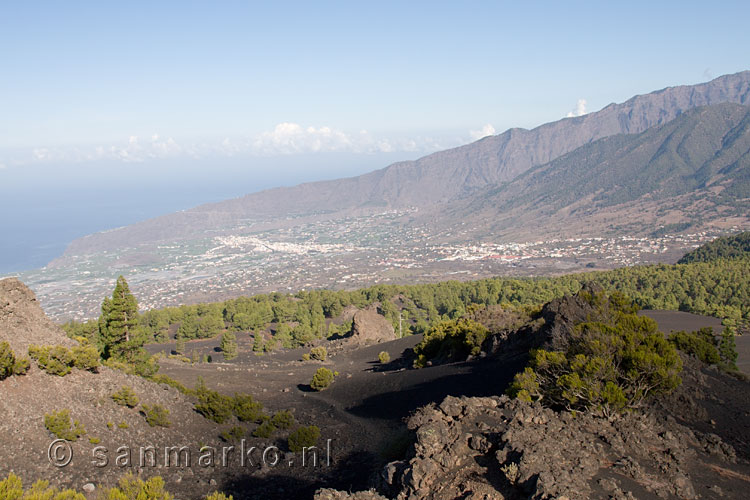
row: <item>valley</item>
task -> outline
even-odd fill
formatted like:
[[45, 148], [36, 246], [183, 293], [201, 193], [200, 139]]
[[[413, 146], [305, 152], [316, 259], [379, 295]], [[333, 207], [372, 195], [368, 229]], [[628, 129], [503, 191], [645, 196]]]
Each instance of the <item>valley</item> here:
[[112, 286], [114, 274], [126, 274], [137, 292], [144, 309], [220, 300], [259, 293], [282, 292], [326, 288], [336, 290], [347, 290], [379, 284], [407, 284], [430, 283], [448, 279], [469, 280], [499, 276], [541, 276], [652, 263], [673, 263], [684, 253], [724, 233], [722, 229], [695, 233], [642, 237], [575, 238], [516, 243], [441, 244], [423, 233], [396, 228], [386, 232], [378, 229], [384, 217], [373, 216], [327, 224], [317, 223], [287, 231], [282, 230], [248, 236], [220, 236], [165, 245], [144, 245], [131, 249], [69, 259], [65, 266], [51, 265], [40, 271], [24, 273], [20, 276], [42, 299], [45, 311], [58, 321], [83, 320], [98, 316], [101, 299]]

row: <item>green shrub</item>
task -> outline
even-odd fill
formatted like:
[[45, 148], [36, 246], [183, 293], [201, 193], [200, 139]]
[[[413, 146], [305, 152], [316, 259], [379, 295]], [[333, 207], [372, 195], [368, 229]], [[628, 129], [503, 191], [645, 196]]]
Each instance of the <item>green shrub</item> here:
[[442, 321], [425, 332], [423, 340], [412, 349], [417, 357], [413, 365], [419, 368], [424, 367], [429, 360], [436, 359], [444, 361], [451, 361], [464, 359], [470, 355], [476, 355], [480, 352], [482, 343], [488, 334], [488, 330], [482, 325], [473, 320], [466, 318], [461, 318], [454, 320]]
[[565, 352], [540, 350], [532, 351], [530, 365], [522, 372], [517, 374], [508, 392], [513, 396], [526, 400], [539, 400], [548, 405], [561, 407], [571, 410], [597, 411], [607, 415], [627, 409], [638, 408], [646, 398], [657, 394], [670, 392], [682, 382], [679, 376], [682, 366], [682, 362], [674, 347], [659, 331], [655, 321], [647, 317], [617, 312], [606, 322], [588, 322], [577, 325]]
[[311, 348], [310, 353], [310, 358], [315, 360], [324, 361], [327, 359], [327, 351], [325, 347], [321, 346]]
[[378, 356], [378, 359], [381, 364], [385, 364], [389, 363], [391, 358], [390, 357], [389, 353], [385, 351], [381, 351]]
[[256, 437], [263, 438], [267, 438], [271, 437], [274, 432], [276, 431], [276, 427], [272, 424], [270, 420], [265, 420], [253, 431], [252, 435]]
[[326, 367], [320, 367], [316, 372], [313, 377], [311, 381], [310, 386], [313, 390], [319, 391], [323, 390], [329, 386], [333, 382], [334, 378], [334, 373]]
[[15, 355], [10, 346], [7, 342], [0, 342], [0, 380], [4, 379], [14, 374], [14, 367], [16, 363]]
[[312, 425], [307, 427], [300, 427], [290, 434], [288, 438], [288, 443], [289, 449], [293, 452], [299, 452], [306, 448], [315, 446], [320, 436], [320, 429], [316, 426]]
[[12, 375], [23, 375], [28, 371], [30, 364], [28, 358], [16, 358], [15, 354], [7, 342], [0, 342], [0, 381]]
[[100, 443], [102, 441], [98, 438], [96, 437], [93, 437], [89, 438], [89, 443], [95, 445]]
[[70, 373], [73, 363], [73, 357], [71, 351], [63, 346], [41, 346], [31, 345], [28, 351], [30, 357], [35, 360], [40, 368], [51, 375], [64, 376]]
[[309, 353], [304, 353], [302, 356], [302, 360], [304, 361], [308, 361], [312, 358], [311, 357]]
[[240, 426], [235, 426], [221, 433], [220, 437], [227, 442], [232, 442], [237, 441], [243, 438], [245, 434], [244, 428]]
[[290, 428], [294, 425], [295, 421], [293, 414], [288, 410], [280, 410], [273, 415], [271, 419], [271, 423], [276, 427], [280, 429], [286, 429]]
[[123, 429], [127, 429], [129, 428], [129, 424], [127, 422], [123, 421], [122, 421], [118, 424], [118, 428]]
[[233, 411], [235, 416], [242, 422], [251, 422], [260, 423], [265, 416], [263, 413], [263, 403], [256, 401], [250, 394], [234, 394]]
[[224, 395], [212, 390], [206, 389], [204, 385], [196, 390], [199, 399], [199, 403], [195, 405], [195, 409], [206, 418], [220, 424], [225, 423], [228, 419], [232, 417], [234, 409], [234, 401], [231, 397]]
[[97, 372], [100, 365], [100, 356], [98, 350], [93, 345], [79, 345], [72, 349], [71, 354], [73, 361], [73, 366], [79, 369], [93, 372]]
[[233, 500], [233, 496], [231, 495], [227, 496], [227, 495], [221, 492], [214, 492], [206, 496], [205, 500]]
[[153, 477], [145, 481], [137, 477], [133, 473], [129, 473], [118, 481], [118, 486], [104, 491], [103, 498], [107, 500], [172, 500], [174, 497], [165, 490], [165, 484], [162, 478], [158, 476]]
[[138, 405], [139, 401], [138, 397], [135, 393], [131, 388], [127, 386], [123, 386], [120, 390], [112, 394], [111, 397], [115, 403], [121, 406], [126, 406], [130, 408], [133, 408]]
[[171, 424], [168, 418], [170, 413], [169, 410], [158, 404], [151, 405], [153, 406], [142, 405], [142, 412], [145, 417], [148, 424], [152, 427], [169, 427]]
[[71, 423], [69, 410], [65, 409], [60, 411], [45, 415], [44, 421], [46, 429], [59, 439], [63, 439], [69, 441], [76, 441], [86, 432], [83, 426], [77, 420]]
[[674, 333], [669, 337], [669, 341], [675, 345], [679, 350], [691, 356], [695, 357], [704, 363], [711, 364], [718, 364], [721, 360], [717, 346], [716, 338], [711, 327], [706, 327], [694, 332], [679, 331]]
[[6, 479], [0, 481], [0, 499], [7, 500], [86, 500], [86, 497], [82, 494], [70, 489], [60, 490], [49, 485], [49, 481], [43, 480], [36, 481], [32, 486], [24, 492], [22, 482], [20, 478], [11, 472]]
[[23, 375], [27, 373], [30, 367], [30, 360], [25, 357], [23, 358], [17, 358], [13, 368], [13, 375]]

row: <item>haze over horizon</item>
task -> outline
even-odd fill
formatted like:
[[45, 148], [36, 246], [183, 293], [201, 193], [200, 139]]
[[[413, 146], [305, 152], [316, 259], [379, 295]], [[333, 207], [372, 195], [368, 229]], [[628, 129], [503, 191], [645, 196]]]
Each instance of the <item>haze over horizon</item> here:
[[204, 203], [237, 196], [268, 187], [357, 174], [469, 142], [514, 127], [530, 128], [568, 116], [580, 115], [667, 86], [691, 84], [748, 69], [745, 51], [750, 37], [744, 25], [750, 6], [732, 1], [708, 12], [684, 3], [632, 3], [625, 7], [584, 3], [525, 6], [480, 2], [467, 6], [447, 3], [384, 3], [365, 5], [292, 3], [281, 6], [257, 6], [235, 1], [214, 5], [177, 2], [107, 5], [85, 2], [64, 5], [46, 2], [0, 6], [0, 57], [6, 77], [0, 79], [0, 212], [7, 214], [0, 223], [0, 274], [45, 265], [76, 237]]

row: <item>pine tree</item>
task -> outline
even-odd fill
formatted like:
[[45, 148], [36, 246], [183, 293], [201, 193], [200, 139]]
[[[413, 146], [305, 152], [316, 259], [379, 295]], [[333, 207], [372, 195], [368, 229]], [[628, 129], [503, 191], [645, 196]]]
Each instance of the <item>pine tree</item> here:
[[238, 347], [237, 346], [236, 335], [232, 332], [226, 331], [222, 336], [220, 346], [224, 356], [225, 360], [230, 360], [236, 358], [237, 356]]
[[102, 304], [102, 314], [99, 321], [99, 343], [102, 348], [104, 357], [108, 358], [117, 353], [118, 349], [129, 345], [132, 341], [136, 341], [138, 336], [136, 330], [138, 326], [138, 306], [135, 298], [130, 291], [124, 276], [119, 276], [111, 299], [106, 297]]
[[254, 335], [253, 352], [258, 353], [260, 353], [264, 351], [264, 339], [263, 335], [259, 332], [255, 332]]
[[176, 341], [175, 352], [178, 354], [183, 355], [185, 351], [186, 347], [186, 341], [184, 336], [183, 336], [178, 332], [176, 337]]

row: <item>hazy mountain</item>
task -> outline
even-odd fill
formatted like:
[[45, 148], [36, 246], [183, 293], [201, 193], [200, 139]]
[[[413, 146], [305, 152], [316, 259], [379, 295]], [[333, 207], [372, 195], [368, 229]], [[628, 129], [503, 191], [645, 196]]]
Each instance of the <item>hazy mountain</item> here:
[[485, 234], [544, 234], [557, 233], [569, 235], [604, 233], [618, 228], [636, 234], [653, 229], [655, 225], [708, 223], [716, 219], [728, 220], [744, 218], [750, 208], [750, 107], [728, 103], [688, 110], [672, 121], [637, 134], [621, 134], [601, 139], [581, 147], [546, 164], [531, 168], [510, 182], [453, 204], [444, 217], [455, 224], [463, 223]]
[[671, 87], [649, 94], [637, 96], [621, 104], [611, 104], [600, 111], [543, 125], [532, 130], [511, 129], [497, 136], [488, 137], [468, 145], [432, 154], [414, 161], [396, 163], [386, 168], [356, 177], [269, 190], [214, 204], [210, 204], [114, 230], [85, 237], [72, 242], [65, 255], [81, 255], [148, 242], [174, 241], [234, 226], [263, 229], [282, 224], [288, 225], [290, 217], [334, 218], [355, 213], [392, 208], [418, 207], [426, 208], [483, 193], [489, 188], [500, 187], [533, 167], [545, 164], [598, 139], [619, 134], [635, 134], [669, 122], [685, 111], [696, 107], [728, 102], [743, 104], [750, 102], [750, 70], [720, 77], [710, 82], [692, 86]]

